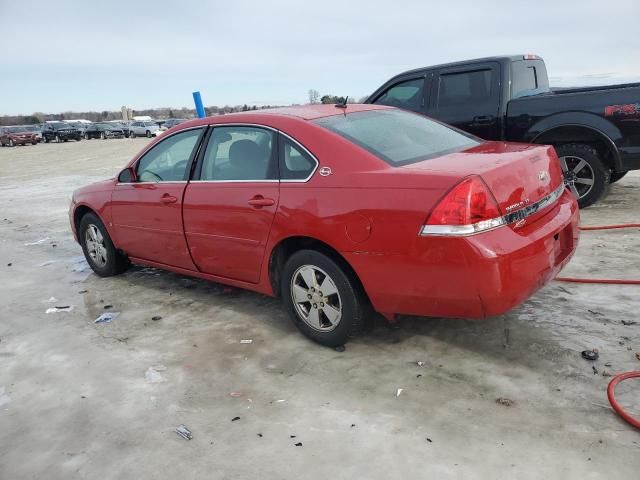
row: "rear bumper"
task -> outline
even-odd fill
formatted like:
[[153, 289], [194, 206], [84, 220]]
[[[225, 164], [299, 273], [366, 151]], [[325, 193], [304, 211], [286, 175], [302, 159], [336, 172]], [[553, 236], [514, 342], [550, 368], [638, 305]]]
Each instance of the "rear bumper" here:
[[577, 246], [579, 213], [577, 204], [569, 192], [565, 191], [556, 204], [533, 223], [516, 230], [506, 226], [468, 237], [418, 237], [409, 253], [398, 255], [377, 255], [358, 252], [344, 254], [359, 276], [376, 310], [382, 313], [461, 318], [483, 318], [504, 313], [519, 305], [557, 275], [571, 258]]

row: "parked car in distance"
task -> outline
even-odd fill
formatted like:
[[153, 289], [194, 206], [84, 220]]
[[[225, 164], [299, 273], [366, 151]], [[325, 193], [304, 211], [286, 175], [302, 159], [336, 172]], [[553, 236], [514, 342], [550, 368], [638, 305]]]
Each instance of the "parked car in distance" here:
[[85, 140], [101, 138], [99, 139], [120, 138], [124, 138], [124, 132], [119, 124], [111, 123], [95, 123], [91, 124], [85, 131], [84, 136]]
[[19, 126], [13, 126], [9, 127], [0, 127], [0, 146], [9, 146], [11, 147], [19, 145], [26, 145], [30, 144], [35, 145], [38, 143], [35, 133], [28, 131], [25, 127]]
[[106, 122], [108, 123], [116, 126], [121, 129], [124, 133], [124, 137], [129, 138], [130, 134], [130, 129], [129, 122], [121, 121], [112, 121], [110, 122]]
[[25, 129], [25, 131], [34, 133], [35, 136], [37, 141], [40, 142], [43, 140], [42, 133], [42, 128], [41, 126], [36, 124], [37, 125], [26, 125], [21, 127]]
[[369, 97], [366, 103], [396, 106], [428, 115], [487, 140], [502, 140], [553, 145], [560, 159], [567, 179], [574, 183], [574, 192], [579, 198], [580, 207], [585, 207], [594, 203], [606, 193], [608, 184], [619, 180], [630, 170], [640, 169], [640, 83], [556, 90], [550, 89], [544, 60], [534, 54], [485, 58], [421, 68], [402, 73], [389, 80]]
[[187, 121], [187, 119], [185, 119], [171, 118], [164, 121], [160, 128], [162, 131], [167, 130], [181, 123], [183, 123]]
[[332, 105], [315, 105], [226, 115], [188, 121], [149, 144], [115, 177], [74, 191], [69, 212], [72, 231], [92, 269], [102, 277], [124, 272], [130, 261], [281, 297], [296, 326], [311, 339], [329, 346], [342, 345], [362, 328], [370, 308], [391, 319], [397, 314], [445, 317], [480, 318], [501, 314], [521, 303], [556, 275], [570, 259], [577, 247], [579, 211], [575, 198], [564, 183], [561, 167], [553, 147], [484, 141], [418, 114], [384, 106], [350, 104], [343, 109]]
[[129, 131], [130, 131], [130, 137], [134, 138], [138, 136], [144, 136], [148, 137], [157, 136], [162, 133], [159, 126], [153, 121], [135, 121], [131, 123]]
[[82, 137], [79, 130], [69, 124], [62, 122], [43, 123], [42, 130], [43, 142], [46, 143], [53, 141], [58, 143], [65, 142], [69, 140], [81, 141]]

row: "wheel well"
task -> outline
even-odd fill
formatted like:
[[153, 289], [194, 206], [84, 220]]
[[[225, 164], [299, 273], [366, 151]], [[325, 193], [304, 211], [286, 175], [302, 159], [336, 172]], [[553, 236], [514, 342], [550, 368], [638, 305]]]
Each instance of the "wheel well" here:
[[551, 129], [541, 134], [533, 140], [533, 143], [557, 146], [570, 143], [580, 143], [589, 145], [595, 148], [603, 162], [613, 171], [617, 171], [618, 157], [617, 149], [611, 139], [603, 133], [590, 127], [567, 125]]
[[276, 297], [280, 296], [281, 279], [280, 277], [282, 269], [290, 256], [297, 251], [305, 249], [318, 251], [326, 255], [336, 262], [354, 282], [356, 286], [367, 300], [369, 301], [365, 290], [358, 276], [351, 266], [338, 251], [329, 245], [312, 237], [300, 236], [285, 238], [273, 248], [269, 262], [269, 275], [272, 288]]
[[77, 207], [74, 213], [74, 224], [76, 231], [76, 232], [79, 237], [79, 230], [81, 219], [88, 213], [95, 213], [92, 209], [86, 206], [82, 205], [78, 207]]

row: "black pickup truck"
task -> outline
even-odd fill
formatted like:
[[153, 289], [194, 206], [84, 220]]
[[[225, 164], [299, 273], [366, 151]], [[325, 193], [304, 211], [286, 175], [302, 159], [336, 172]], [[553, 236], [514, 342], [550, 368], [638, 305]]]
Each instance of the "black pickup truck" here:
[[544, 60], [536, 55], [518, 55], [485, 58], [422, 68], [404, 72], [394, 77], [378, 89], [367, 99], [366, 103], [390, 105], [422, 113], [487, 140], [502, 140], [553, 145], [559, 157], [568, 182], [577, 196], [581, 207], [591, 205], [605, 194], [609, 184], [621, 179], [629, 170], [640, 169], [640, 83], [584, 88], [550, 89]]

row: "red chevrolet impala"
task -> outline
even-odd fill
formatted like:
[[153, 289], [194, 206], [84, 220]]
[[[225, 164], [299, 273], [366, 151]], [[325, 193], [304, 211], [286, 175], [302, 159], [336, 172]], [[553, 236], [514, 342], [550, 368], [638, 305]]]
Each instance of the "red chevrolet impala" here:
[[423, 116], [393, 108], [371, 105], [317, 105], [234, 114], [195, 120], [174, 127], [149, 144], [114, 178], [75, 190], [70, 209], [71, 226], [92, 269], [102, 277], [124, 272], [130, 261], [281, 297], [299, 330], [326, 346], [342, 345], [361, 328], [371, 308], [391, 320], [398, 314], [446, 317], [479, 318], [500, 314], [520, 304], [558, 273], [575, 251], [578, 238], [578, 209], [575, 199], [564, 185], [560, 164], [552, 147], [498, 142], [485, 142]]

